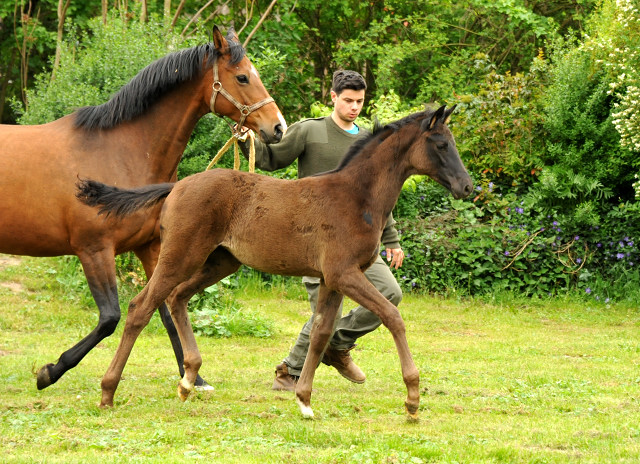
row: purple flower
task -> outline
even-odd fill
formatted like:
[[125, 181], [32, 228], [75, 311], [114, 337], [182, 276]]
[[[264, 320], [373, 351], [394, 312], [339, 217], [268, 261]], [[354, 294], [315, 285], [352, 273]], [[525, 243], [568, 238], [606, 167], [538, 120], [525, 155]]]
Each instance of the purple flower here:
[[509, 251], [505, 251], [504, 254], [505, 256], [509, 256], [510, 254], [510, 252]]
[[616, 254], [617, 259], [622, 259], [626, 256], [625, 255], [624, 253], [617, 253], [617, 256]]
[[553, 224], [555, 227], [556, 225], [557, 227], [558, 223], [557, 221], [553, 221], [552, 225]]
[[602, 247], [602, 243], [598, 242], [597, 245], [598, 248], [601, 248]]
[[516, 210], [517, 213], [522, 214], [524, 213], [524, 209], [520, 207], [517, 207]]
[[610, 302], [610, 298], [606, 298], [605, 301], [605, 303], [609, 303]]
[[585, 290], [586, 293], [589, 294], [591, 293], [591, 291], [590, 287], [587, 287]]
[[579, 264], [583, 261], [582, 260], [581, 258], [577, 258], [576, 261], [577, 264]]
[[581, 238], [579, 236], [575, 236], [574, 239], [576, 241], [577, 241]]

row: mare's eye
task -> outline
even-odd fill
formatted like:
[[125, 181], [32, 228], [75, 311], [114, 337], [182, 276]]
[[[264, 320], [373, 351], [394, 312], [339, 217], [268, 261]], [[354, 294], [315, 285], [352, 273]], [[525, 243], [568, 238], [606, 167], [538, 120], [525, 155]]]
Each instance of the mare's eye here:
[[249, 82], [249, 80], [247, 76], [245, 75], [238, 75], [237, 77], [236, 75], [236, 80], [241, 84], [248, 84]]
[[437, 148], [440, 150], [444, 150], [447, 149], [448, 145], [448, 143], [444, 142], [437, 144]]

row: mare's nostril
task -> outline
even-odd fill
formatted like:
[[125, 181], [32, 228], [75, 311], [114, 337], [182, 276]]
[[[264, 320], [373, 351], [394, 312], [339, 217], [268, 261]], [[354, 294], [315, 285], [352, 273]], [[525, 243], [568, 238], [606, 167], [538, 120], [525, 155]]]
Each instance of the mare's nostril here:
[[283, 135], [282, 125], [281, 124], [277, 124], [274, 129], [274, 136], [276, 140], [276, 141], [280, 141], [282, 139]]

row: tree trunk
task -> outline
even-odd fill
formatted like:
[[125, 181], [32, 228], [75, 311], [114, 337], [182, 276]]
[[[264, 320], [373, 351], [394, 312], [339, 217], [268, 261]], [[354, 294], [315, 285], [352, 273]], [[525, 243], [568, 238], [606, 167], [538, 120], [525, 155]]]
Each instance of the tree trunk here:
[[147, 0], [141, 0], [141, 5], [140, 22], [142, 23], [146, 23], [148, 18], [147, 17]]
[[64, 24], [66, 16], [66, 13], [70, 4], [70, 0], [59, 0], [57, 9], [58, 19], [57, 33], [56, 50], [52, 71], [51, 78], [52, 82], [55, 78], [56, 72], [59, 65], [64, 28]]

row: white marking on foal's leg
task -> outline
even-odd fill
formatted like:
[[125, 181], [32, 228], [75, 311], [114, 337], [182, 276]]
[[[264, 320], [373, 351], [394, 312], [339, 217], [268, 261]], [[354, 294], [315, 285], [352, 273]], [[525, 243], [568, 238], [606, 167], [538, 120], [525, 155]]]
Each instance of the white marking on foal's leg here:
[[182, 402], [186, 401], [189, 395], [193, 389], [194, 387], [194, 383], [192, 383], [187, 380], [186, 380], [184, 376], [180, 381], [178, 387], [178, 394]]
[[194, 383], [189, 382], [185, 377], [183, 377], [180, 382], [181, 386], [186, 390], [190, 392], [192, 391], [194, 387]]
[[309, 406], [305, 406], [300, 399], [296, 397], [296, 401], [297, 403], [300, 408], [302, 414], [305, 419], [310, 419], [314, 418], [314, 414], [312, 408]]

